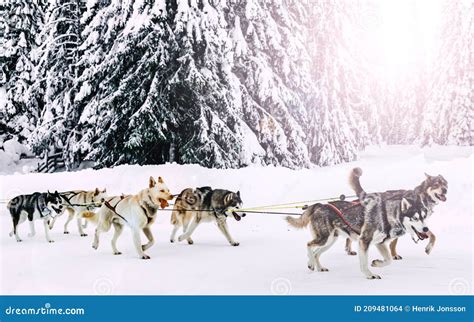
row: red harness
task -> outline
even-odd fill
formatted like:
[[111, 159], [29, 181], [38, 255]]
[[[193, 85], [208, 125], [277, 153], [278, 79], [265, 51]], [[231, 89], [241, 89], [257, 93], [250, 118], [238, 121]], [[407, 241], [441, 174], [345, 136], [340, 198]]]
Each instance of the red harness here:
[[[327, 206], [334, 211], [349, 228], [353, 231], [359, 235], [360, 235], [360, 231], [354, 228], [347, 220], [344, 215], [342, 211], [334, 205], [330, 203], [327, 203]], [[343, 210], [346, 210], [356, 206], [360, 204], [360, 202], [358, 201], [354, 201], [352, 206], [346, 208]]]

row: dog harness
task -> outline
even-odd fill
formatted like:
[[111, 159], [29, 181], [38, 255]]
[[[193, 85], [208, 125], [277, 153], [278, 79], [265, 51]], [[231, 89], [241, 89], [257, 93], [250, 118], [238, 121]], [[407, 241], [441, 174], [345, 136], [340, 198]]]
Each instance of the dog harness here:
[[[333, 204], [331, 203], [327, 203], [326, 205], [329, 209], [333, 210], [346, 225], [354, 232], [359, 235], [360, 235], [361, 232], [357, 229], [354, 228], [347, 220], [344, 215], [342, 211]], [[360, 204], [360, 203], [357, 202], [352, 205], [344, 209], [345, 210], [349, 209], [356, 206]]]
[[116, 211], [116, 208], [121, 201], [126, 197], [122, 196], [121, 196], [119, 201], [113, 207], [110, 203], [110, 202], [113, 198], [109, 200], [105, 201], [104, 200], [104, 205], [111, 210], [115, 214], [126, 222], [128, 222], [127, 220]]

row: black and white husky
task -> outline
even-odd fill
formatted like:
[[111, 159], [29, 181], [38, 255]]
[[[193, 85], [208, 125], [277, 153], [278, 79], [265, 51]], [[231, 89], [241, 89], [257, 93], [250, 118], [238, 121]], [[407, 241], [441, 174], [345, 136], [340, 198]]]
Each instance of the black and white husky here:
[[56, 190], [54, 193], [46, 192], [48, 193], [41, 193], [37, 192], [27, 195], [19, 195], [10, 200], [7, 206], [12, 218], [13, 224], [13, 229], [10, 235], [11, 238], [14, 234], [18, 243], [22, 241], [18, 234], [18, 225], [22, 223], [28, 219], [30, 223], [30, 230], [29, 237], [33, 237], [35, 234], [34, 220], [38, 220], [42, 219], [44, 224], [46, 240], [50, 243], [54, 242], [49, 235], [50, 228], [49, 225], [49, 221], [62, 213], [63, 208], [61, 196]]

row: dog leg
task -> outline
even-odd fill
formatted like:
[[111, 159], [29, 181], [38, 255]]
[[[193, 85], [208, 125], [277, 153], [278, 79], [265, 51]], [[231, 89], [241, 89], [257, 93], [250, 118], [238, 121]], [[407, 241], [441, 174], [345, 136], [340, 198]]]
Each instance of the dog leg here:
[[178, 237], [178, 241], [180, 241], [181, 243], [182, 240], [190, 238], [192, 234], [199, 224], [201, 220], [201, 218], [197, 216], [195, 216], [192, 220], [189, 226], [189, 229], [186, 229], [186, 232], [182, 234], [182, 235]]
[[382, 278], [380, 276], [373, 273], [368, 269], [368, 249], [370, 245], [371, 240], [361, 237], [359, 240], [359, 259], [361, 272], [369, 279], [378, 279]]
[[46, 240], [50, 243], [52, 243], [55, 241], [51, 239], [49, 233], [49, 224], [47, 219], [45, 219], [43, 220], [45, 231]]
[[224, 219], [217, 218], [217, 225], [219, 229], [224, 235], [232, 247], [233, 246], [239, 246], [239, 243], [234, 241], [229, 232], [228, 229], [228, 228], [225, 217]]
[[97, 250], [99, 246], [99, 240], [101, 231], [100, 226], [100, 224], [99, 224], [96, 229], [95, 231], [93, 244], [92, 245], [93, 248]]
[[80, 236], [83, 237], [84, 237], [88, 235], [84, 232], [82, 222], [82, 218], [81, 216], [77, 216], [77, 224]]
[[49, 229], [52, 230], [54, 226], [56, 219], [59, 215], [55, 217], [49, 221]]
[[395, 238], [390, 244], [390, 249], [391, 255], [394, 260], [401, 260], [402, 258], [401, 256], [397, 254], [396, 247], [398, 240], [398, 238]]
[[178, 225], [180, 224], [175, 224], [173, 227], [173, 228], [170, 238], [170, 242], [172, 243], [176, 242], [175, 241], [176, 234], [180, 226]]
[[347, 254], [348, 255], [352, 255], [350, 256], [357, 255], [357, 252], [353, 251], [352, 252], [351, 244], [352, 246], [352, 241], [349, 237], [348, 239], [347, 237], [345, 246], [345, 250]]
[[140, 235], [140, 230], [136, 229], [134, 229], [132, 230], [133, 240], [134, 244], [137, 251], [141, 259], [150, 259], [150, 257], [143, 252]]
[[[184, 219], [183, 226], [183, 232], [184, 234], [187, 230], [188, 232], [189, 223], [190, 225], [190, 220], [185, 217]], [[194, 243], [191, 237], [188, 237], [187, 240], [188, 244], [191, 245]]]
[[429, 242], [425, 249], [425, 253], [429, 255], [431, 252], [434, 246], [436, 240], [436, 236], [433, 233], [429, 232], [428, 231], [429, 238]]
[[67, 208], [66, 210], [68, 213], [68, 218], [65, 224], [64, 225], [64, 234], [69, 234], [68, 227], [69, 222], [74, 218], [75, 211], [73, 209]]
[[115, 223], [114, 221], [113, 225], [115, 230], [111, 244], [114, 255], [119, 255], [123, 254], [117, 249], [116, 243], [121, 234], [123, 230], [123, 226], [118, 223]]
[[383, 257], [383, 260], [381, 260], [377, 259], [372, 261], [371, 266], [374, 267], [383, 267], [388, 265], [392, 262], [392, 258], [390, 254], [389, 250], [386, 244], [384, 243], [380, 244], [376, 244], [376, 246], [380, 253]]
[[152, 233], [150, 227], [146, 227], [142, 229], [145, 235], [149, 241], [147, 244], [143, 245], [142, 246], [143, 251], [144, 251], [150, 248], [154, 243], [154, 238]]
[[14, 234], [17, 242], [22, 242], [22, 240], [19, 235], [18, 232], [19, 217], [16, 217], [16, 216], [12, 218], [13, 224], [13, 229], [11, 233], [10, 232], [10, 236], [11, 238]]
[[308, 266], [309, 269], [312, 270], [316, 269], [321, 272], [328, 271], [328, 269], [323, 267], [320, 263], [318, 253], [319, 255], [320, 249], [320, 248], [327, 244], [328, 242], [328, 236], [324, 237], [319, 237], [319, 238], [315, 236], [315, 239], [307, 243]]
[[319, 269], [317, 270], [321, 272], [330, 271], [326, 268], [322, 267], [319, 260], [320, 256], [326, 251], [332, 247], [338, 238], [337, 235], [331, 235], [330, 239], [329, 237], [325, 245], [316, 249], [314, 252], [314, 256], [317, 268]]
[[28, 237], [34, 237], [36, 233], [35, 230], [35, 228], [34, 221], [30, 221], [29, 223], [30, 227], [30, 234], [29, 232]]

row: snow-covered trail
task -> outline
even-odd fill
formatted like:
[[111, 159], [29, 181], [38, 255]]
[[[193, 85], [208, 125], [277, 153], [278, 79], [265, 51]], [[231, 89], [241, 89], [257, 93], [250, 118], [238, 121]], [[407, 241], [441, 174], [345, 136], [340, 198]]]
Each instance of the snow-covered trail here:
[[[134, 193], [145, 187], [149, 176], [162, 176], [172, 191], [177, 193], [184, 188], [207, 185], [240, 191], [246, 207], [337, 196], [343, 193], [352, 194], [347, 185], [347, 177], [351, 168], [358, 165], [364, 169], [362, 184], [367, 191], [379, 191], [398, 188], [413, 188], [424, 179], [423, 173], [442, 174], [449, 182], [448, 201], [436, 207], [429, 226], [439, 237], [430, 256], [424, 253], [425, 242], [415, 245], [407, 235], [399, 241], [399, 252], [404, 258], [388, 267], [372, 269], [382, 276], [382, 280], [372, 281], [366, 280], [359, 271], [358, 257], [345, 255], [343, 237], [321, 258], [322, 264], [331, 270], [326, 273], [310, 272], [306, 266], [306, 243], [310, 238], [308, 230], [298, 231], [288, 226], [282, 216], [249, 214], [239, 222], [229, 219], [230, 233], [241, 243], [239, 247], [230, 247], [214, 224], [204, 224], [198, 227], [193, 237], [195, 245], [169, 243], [169, 213], [161, 212], [153, 228], [157, 243], [147, 252], [153, 259], [147, 261], [139, 260], [134, 250], [128, 228], [117, 243], [123, 256], [113, 256], [109, 245], [112, 233], [104, 234], [98, 252], [91, 249], [93, 227], [87, 227], [90, 237], [78, 237], [75, 221], [70, 224], [71, 235], [62, 235], [62, 225], [66, 218], [60, 218], [51, 235], [57, 242], [49, 245], [45, 240], [41, 222], [37, 222], [37, 235], [33, 238], [27, 238], [28, 224], [20, 225], [20, 233], [25, 242], [19, 244], [7, 235], [11, 229], [11, 220], [3, 204], [0, 211], [0, 294], [364, 294], [472, 294], [473, 254], [472, 170], [473, 164], [472, 149], [443, 147], [422, 150], [414, 147], [393, 146], [367, 149], [359, 161], [331, 167], [295, 171], [283, 168], [265, 167], [252, 167], [235, 170], [206, 169], [195, 165], [125, 166], [96, 171], [90, 170], [68, 173], [14, 175], [0, 176], [0, 199], [34, 191], [106, 188], [109, 194]], [[380, 257], [373, 249], [370, 258]]]

